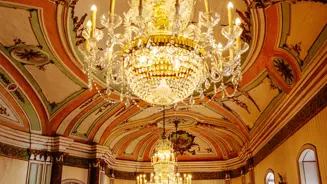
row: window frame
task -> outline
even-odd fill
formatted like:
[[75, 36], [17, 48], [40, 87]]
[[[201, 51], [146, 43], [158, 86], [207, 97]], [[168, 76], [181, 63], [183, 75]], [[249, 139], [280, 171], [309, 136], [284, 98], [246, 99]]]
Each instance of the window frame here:
[[269, 168], [266, 172], [265, 176], [264, 177], [264, 184], [269, 184], [267, 182], [267, 178], [268, 174], [272, 173], [274, 178], [274, 183], [276, 184], [276, 178], [275, 174], [273, 170]]
[[298, 182], [299, 184], [303, 184], [301, 180], [301, 176], [300, 163], [300, 158], [302, 154], [305, 150], [309, 150], [308, 149], [313, 151], [314, 153], [316, 165], [317, 173], [318, 180], [319, 184], [322, 184], [321, 178], [319, 165], [319, 161], [317, 153], [317, 149], [316, 148], [313, 144], [307, 143], [308, 144], [304, 144], [299, 151], [297, 157], [296, 161], [298, 176]]

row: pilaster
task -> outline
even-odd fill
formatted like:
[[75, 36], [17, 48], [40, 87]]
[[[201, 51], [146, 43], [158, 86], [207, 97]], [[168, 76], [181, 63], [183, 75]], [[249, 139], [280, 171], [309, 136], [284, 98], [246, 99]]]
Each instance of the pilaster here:
[[92, 159], [90, 163], [90, 176], [89, 183], [96, 184], [104, 184], [105, 180], [105, 169], [107, 165], [106, 162], [102, 159]]
[[49, 184], [60, 184], [62, 180], [62, 174], [64, 158], [65, 154], [62, 152], [54, 152], [53, 154], [52, 152], [53, 160], [51, 176], [51, 183]]

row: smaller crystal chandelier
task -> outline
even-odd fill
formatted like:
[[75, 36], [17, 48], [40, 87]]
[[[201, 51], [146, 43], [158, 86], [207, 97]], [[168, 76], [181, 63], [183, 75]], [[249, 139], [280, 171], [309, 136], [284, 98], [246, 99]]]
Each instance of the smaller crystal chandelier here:
[[174, 153], [173, 146], [166, 136], [165, 127], [165, 110], [163, 110], [163, 126], [164, 130], [162, 136], [158, 142], [155, 149], [155, 153], [152, 157], [152, 165], [154, 168], [154, 175], [152, 172], [149, 178], [144, 174], [137, 176], [137, 184], [191, 184], [192, 178], [191, 174], [185, 175], [187, 174], [181, 175], [182, 174], [176, 172], [177, 164], [177, 159]]

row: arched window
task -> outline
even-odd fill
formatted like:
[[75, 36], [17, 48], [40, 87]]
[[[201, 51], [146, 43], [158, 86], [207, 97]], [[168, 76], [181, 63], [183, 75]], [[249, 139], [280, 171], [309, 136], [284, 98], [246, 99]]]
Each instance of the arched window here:
[[72, 179], [65, 179], [67, 180], [63, 180], [61, 184], [84, 184], [84, 183], [78, 180]]
[[320, 182], [319, 166], [318, 165], [316, 151], [315, 147], [313, 145], [307, 144], [302, 147], [300, 154], [298, 158], [298, 165], [300, 177], [301, 184], [319, 184]]
[[266, 184], [275, 184], [275, 178], [274, 173], [270, 168], [267, 172], [266, 176], [265, 181]]

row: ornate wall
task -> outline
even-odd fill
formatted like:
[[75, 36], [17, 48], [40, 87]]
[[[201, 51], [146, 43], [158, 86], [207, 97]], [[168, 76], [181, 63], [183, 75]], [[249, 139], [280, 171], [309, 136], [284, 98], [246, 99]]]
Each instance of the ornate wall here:
[[288, 139], [276, 149], [267, 157], [258, 164], [255, 168], [255, 179], [256, 183], [263, 183], [266, 172], [268, 169], [272, 169], [276, 174], [279, 173], [285, 178], [288, 184], [296, 184], [300, 183], [297, 165], [297, 158], [300, 153], [301, 147], [306, 144], [312, 144], [316, 146], [321, 178], [322, 183], [327, 183], [327, 148], [326, 144], [327, 134], [327, 108], [325, 108], [300, 129], [292, 136]]

